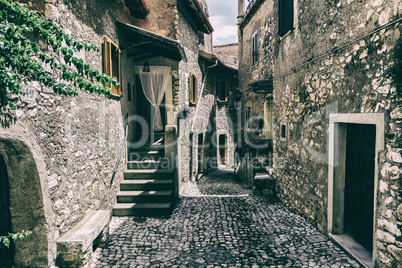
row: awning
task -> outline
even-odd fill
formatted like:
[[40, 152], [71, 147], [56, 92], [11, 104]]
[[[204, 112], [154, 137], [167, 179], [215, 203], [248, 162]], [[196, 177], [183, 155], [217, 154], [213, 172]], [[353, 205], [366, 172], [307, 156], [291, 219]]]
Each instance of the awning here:
[[199, 56], [208, 61], [213, 62], [218, 61], [218, 66], [223, 69], [226, 69], [233, 72], [238, 72], [237, 68], [230, 66], [222, 62], [215, 53], [210, 53], [205, 51], [199, 50]]
[[145, 18], [149, 12], [149, 8], [147, 6], [145, 2], [145, 0], [126, 0], [126, 6], [129, 8], [131, 15], [140, 18], [145, 19]]
[[198, 0], [178, 0], [178, 6], [182, 11], [185, 17], [186, 16], [187, 16], [191, 19], [188, 21], [194, 21], [198, 30], [207, 34], [211, 34], [214, 30], [207, 16], [198, 2]]
[[178, 41], [143, 29], [129, 24], [118, 21], [116, 21], [118, 27], [122, 33], [124, 33], [127, 39], [125, 47], [121, 47], [122, 50], [127, 50], [127, 54], [129, 58], [133, 57], [135, 61], [138, 61], [158, 56], [162, 56], [174, 60], [179, 61], [186, 58], [183, 49]]
[[254, 93], [261, 94], [265, 94], [272, 93], [273, 91], [273, 80], [271, 79], [267, 79], [265, 80], [261, 80], [253, 82], [249, 84], [252, 89], [253, 89]]

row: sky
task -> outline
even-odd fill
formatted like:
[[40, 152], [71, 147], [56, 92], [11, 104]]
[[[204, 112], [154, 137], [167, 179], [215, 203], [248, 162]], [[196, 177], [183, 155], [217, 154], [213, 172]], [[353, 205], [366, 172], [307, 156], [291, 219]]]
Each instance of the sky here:
[[214, 29], [213, 35], [213, 39], [214, 45], [220, 45], [232, 43], [237, 43], [237, 10], [238, 0], [206, 0], [207, 2], [209, 13], [209, 19]]

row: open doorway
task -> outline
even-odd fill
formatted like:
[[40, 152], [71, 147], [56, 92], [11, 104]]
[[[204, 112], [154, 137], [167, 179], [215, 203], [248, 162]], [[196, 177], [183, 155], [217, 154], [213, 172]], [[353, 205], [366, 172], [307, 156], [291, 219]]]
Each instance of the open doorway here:
[[203, 139], [204, 135], [201, 133], [199, 134], [198, 135], [198, 174], [202, 174], [204, 171], [204, 148]]
[[375, 125], [365, 124], [347, 124], [346, 129], [346, 137], [345, 190], [344, 215], [344, 233], [348, 235], [370, 252], [372, 252], [373, 246], [373, 236], [374, 196], [374, 174], [375, 152], [375, 139], [376, 135]]
[[227, 142], [227, 138], [226, 134], [220, 134], [219, 137], [218, 154], [219, 161], [219, 165], [226, 165], [227, 163], [227, 145], [226, 147]]
[[[136, 92], [137, 96], [136, 100], [137, 110], [137, 115], [144, 120], [138, 121], [135, 128], [136, 132], [134, 136], [136, 141], [140, 140], [144, 134], [147, 138], [151, 133], [157, 133], [161, 134], [164, 133], [164, 129], [159, 130], [155, 131], [153, 127], [153, 115], [154, 111], [152, 105], [147, 99], [144, 93], [140, 79], [139, 75], [136, 75]], [[163, 128], [166, 124], [166, 114], [165, 99], [165, 95], [159, 107], [161, 115]]]

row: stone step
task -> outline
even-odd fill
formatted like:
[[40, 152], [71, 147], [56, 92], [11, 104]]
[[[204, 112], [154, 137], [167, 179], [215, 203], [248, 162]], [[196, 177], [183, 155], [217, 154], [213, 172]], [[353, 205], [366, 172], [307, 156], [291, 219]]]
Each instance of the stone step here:
[[138, 151], [136, 150], [132, 150], [128, 155], [128, 161], [134, 161], [153, 160], [160, 160], [165, 157], [165, 155], [164, 150], [142, 150]]
[[173, 170], [165, 169], [133, 169], [129, 170], [124, 171], [124, 179], [127, 180], [132, 180], [141, 179], [139, 180], [148, 179], [173, 179], [173, 174], [174, 176]]
[[150, 190], [152, 191], [121, 191], [117, 193], [117, 203], [138, 203], [143, 202], [162, 203], [171, 201], [172, 197], [172, 192], [171, 190], [165, 191], [154, 191]]
[[173, 181], [172, 179], [168, 180], [159, 179], [150, 179], [146, 180], [123, 180], [120, 184], [120, 190], [123, 191], [144, 190], [171, 190], [173, 187]]
[[167, 159], [162, 160], [162, 161], [155, 160], [151, 160], [147, 159], [149, 160], [135, 161], [128, 161], [127, 164], [127, 169], [168, 169], [171, 165], [170, 161]]
[[172, 210], [172, 203], [118, 203], [113, 206], [113, 216], [127, 216], [148, 217], [167, 217], [171, 214]]

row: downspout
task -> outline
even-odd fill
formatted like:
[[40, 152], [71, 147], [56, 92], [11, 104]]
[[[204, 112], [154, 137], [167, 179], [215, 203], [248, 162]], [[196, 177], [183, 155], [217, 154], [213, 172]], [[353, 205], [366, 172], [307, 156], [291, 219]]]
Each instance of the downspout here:
[[205, 74], [201, 88], [201, 91], [199, 95], [199, 100], [197, 104], [196, 111], [193, 120], [189, 138], [190, 144], [190, 179], [192, 182], [193, 178], [192, 172], [193, 170], [193, 145], [194, 147], [193, 140], [193, 132], [195, 124], [195, 122], [197, 118], [198, 111], [200, 106], [203, 93], [205, 86], [206, 81], [209, 69], [217, 66], [218, 65], [218, 61], [217, 58], [214, 65], [208, 66]]

